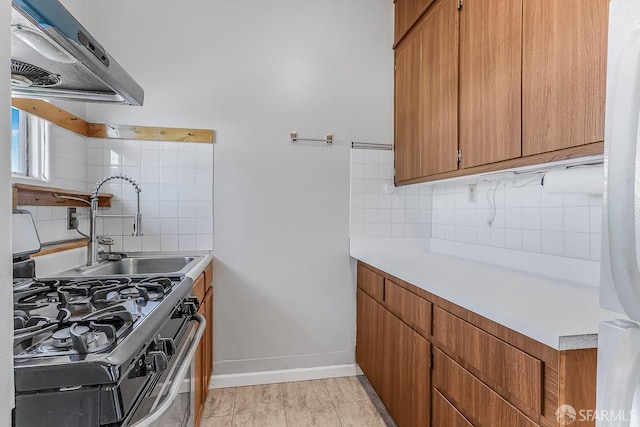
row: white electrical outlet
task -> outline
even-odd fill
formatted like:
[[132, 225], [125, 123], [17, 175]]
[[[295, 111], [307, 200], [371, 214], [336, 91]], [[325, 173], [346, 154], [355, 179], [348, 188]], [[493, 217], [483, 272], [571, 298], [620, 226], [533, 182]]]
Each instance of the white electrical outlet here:
[[473, 183], [475, 184], [468, 184], [468, 202], [473, 203], [477, 202], [477, 184]]

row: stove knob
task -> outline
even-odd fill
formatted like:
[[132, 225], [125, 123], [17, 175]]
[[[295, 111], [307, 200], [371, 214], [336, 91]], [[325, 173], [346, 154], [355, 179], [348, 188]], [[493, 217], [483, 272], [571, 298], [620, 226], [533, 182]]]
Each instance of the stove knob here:
[[198, 308], [198, 304], [190, 301], [183, 303], [183, 314], [187, 316], [194, 316], [197, 312]]
[[160, 373], [166, 370], [168, 363], [167, 356], [164, 352], [160, 351], [152, 351], [147, 354], [146, 359], [147, 369], [152, 372]]
[[159, 339], [158, 340], [158, 345], [167, 356], [171, 356], [175, 354], [176, 349], [174, 340], [170, 338], [161, 338]]

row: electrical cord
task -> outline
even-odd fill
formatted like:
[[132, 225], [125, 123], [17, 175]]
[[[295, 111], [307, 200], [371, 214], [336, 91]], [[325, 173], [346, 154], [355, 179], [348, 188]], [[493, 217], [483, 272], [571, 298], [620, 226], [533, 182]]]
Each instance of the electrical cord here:
[[[488, 220], [487, 221], [487, 226], [492, 227], [497, 212], [495, 199], [498, 186], [502, 183], [504, 179], [502, 178], [498, 180], [497, 180], [495, 185], [492, 190], [493, 191], [487, 191], [487, 200], [492, 208], [492, 212]], [[490, 193], [492, 194], [491, 198], [489, 197]]]

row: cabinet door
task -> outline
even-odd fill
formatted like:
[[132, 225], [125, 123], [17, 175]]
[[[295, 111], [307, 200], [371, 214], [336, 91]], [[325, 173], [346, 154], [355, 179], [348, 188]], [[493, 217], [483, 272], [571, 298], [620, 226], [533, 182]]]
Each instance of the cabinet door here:
[[420, 165], [420, 177], [456, 170], [458, 166], [457, 158], [458, 140], [458, 29], [459, 23], [455, 0], [438, 0], [430, 9], [420, 27], [421, 44], [422, 48], [420, 84], [420, 117], [416, 125], [420, 127], [421, 136]]
[[421, 46], [422, 40], [419, 33], [414, 32], [395, 50], [395, 130], [394, 146], [395, 154], [396, 181], [402, 181], [420, 177], [421, 143], [422, 139], [420, 130], [421, 106], [420, 82], [421, 68]]
[[425, 10], [425, 8], [434, 0], [395, 0], [394, 21], [394, 38], [396, 43], [406, 32], [418, 16], [419, 13]]
[[377, 393], [382, 396], [382, 376], [384, 340], [384, 307], [358, 288], [357, 295], [357, 320], [356, 347], [356, 361]]
[[606, 73], [607, 45], [608, 0], [524, 0], [523, 27], [523, 129], [523, 155], [530, 155], [597, 142], [604, 140], [605, 77]]
[[521, 155], [521, 94], [522, 0], [467, 0], [462, 7], [460, 17], [460, 129], [461, 167], [466, 168], [518, 157]]
[[381, 398], [398, 427], [421, 427], [429, 425], [430, 417], [430, 405], [431, 383], [429, 363], [430, 353], [430, 343], [385, 309], [384, 336], [385, 344], [384, 348], [383, 391]]
[[213, 339], [212, 335], [213, 321], [213, 290], [210, 288], [202, 300], [198, 312], [205, 317], [207, 324], [204, 334], [196, 351], [194, 365], [194, 379], [195, 383], [194, 406], [196, 415], [195, 422], [196, 427], [200, 424], [208, 394], [209, 380], [212, 373], [212, 347]]

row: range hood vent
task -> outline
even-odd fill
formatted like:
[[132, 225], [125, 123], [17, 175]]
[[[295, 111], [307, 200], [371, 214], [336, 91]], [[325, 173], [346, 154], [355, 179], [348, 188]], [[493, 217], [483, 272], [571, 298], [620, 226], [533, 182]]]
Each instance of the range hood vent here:
[[137, 105], [143, 105], [144, 91], [72, 15], [56, 0], [12, 0], [11, 79], [12, 96]]
[[11, 85], [20, 88], [35, 86], [42, 87], [49, 87], [58, 85], [61, 83], [59, 76], [51, 73], [39, 67], [17, 60], [11, 60]]

